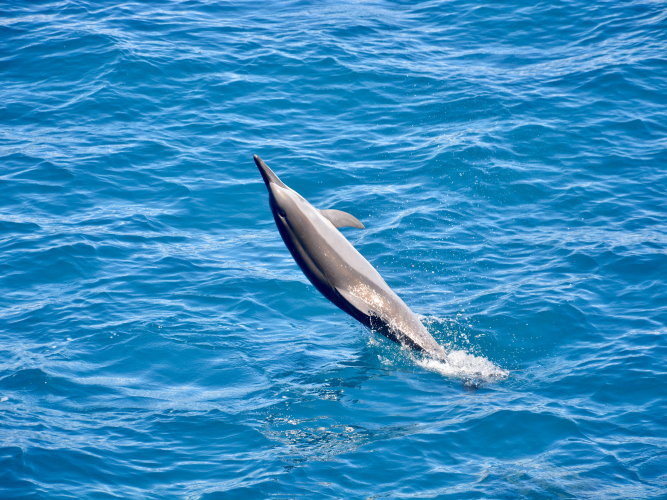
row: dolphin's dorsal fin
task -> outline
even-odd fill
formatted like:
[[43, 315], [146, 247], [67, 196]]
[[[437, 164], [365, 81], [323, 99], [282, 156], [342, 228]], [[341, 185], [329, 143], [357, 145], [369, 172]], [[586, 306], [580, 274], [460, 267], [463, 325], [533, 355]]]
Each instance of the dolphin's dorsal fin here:
[[320, 213], [333, 224], [336, 228], [347, 227], [353, 227], [361, 229], [365, 229], [365, 227], [357, 218], [350, 214], [346, 212], [338, 210], [332, 209], [326, 210], [320, 210]]

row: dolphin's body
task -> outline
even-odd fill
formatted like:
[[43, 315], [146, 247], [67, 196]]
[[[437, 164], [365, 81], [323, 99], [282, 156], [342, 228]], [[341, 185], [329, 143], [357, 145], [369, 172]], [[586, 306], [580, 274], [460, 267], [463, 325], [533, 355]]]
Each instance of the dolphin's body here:
[[445, 361], [447, 356], [444, 350], [434, 339], [407, 305], [394, 293], [375, 269], [350, 243], [336, 227], [365, 227], [354, 216], [337, 210], [318, 210], [296, 192], [286, 186], [258, 156], [254, 155], [255, 162], [260, 171], [269, 192], [269, 203], [278, 229], [289, 251], [310, 282], [331, 302], [366, 326], [381, 333], [392, 340]]

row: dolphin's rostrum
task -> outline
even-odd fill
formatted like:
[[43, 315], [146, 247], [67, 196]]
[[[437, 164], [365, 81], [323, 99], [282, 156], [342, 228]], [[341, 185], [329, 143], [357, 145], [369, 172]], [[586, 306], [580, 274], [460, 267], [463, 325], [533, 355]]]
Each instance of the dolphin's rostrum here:
[[375, 269], [351, 244], [337, 228], [342, 227], [364, 228], [363, 224], [350, 214], [337, 210], [318, 210], [297, 193], [285, 185], [269, 167], [255, 154], [254, 160], [263, 178], [269, 193], [269, 203], [278, 229], [289, 251], [310, 282], [330, 301], [363, 324], [381, 333], [390, 339], [439, 359], [446, 360], [446, 353], [428, 332], [410, 308], [394, 293]]

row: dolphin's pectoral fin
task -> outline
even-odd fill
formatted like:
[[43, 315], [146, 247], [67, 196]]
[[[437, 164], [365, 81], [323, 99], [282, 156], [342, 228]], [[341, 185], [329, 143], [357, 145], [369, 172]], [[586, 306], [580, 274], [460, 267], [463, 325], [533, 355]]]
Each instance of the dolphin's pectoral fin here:
[[339, 288], [335, 288], [336, 292], [340, 295], [349, 303], [355, 308], [364, 314], [369, 315], [373, 314], [372, 307], [363, 300], [356, 296], [351, 293], [347, 290]]
[[320, 213], [333, 224], [336, 228], [347, 227], [353, 227], [361, 229], [365, 229], [365, 227], [357, 218], [350, 214], [343, 211], [332, 209], [326, 210], [320, 210]]

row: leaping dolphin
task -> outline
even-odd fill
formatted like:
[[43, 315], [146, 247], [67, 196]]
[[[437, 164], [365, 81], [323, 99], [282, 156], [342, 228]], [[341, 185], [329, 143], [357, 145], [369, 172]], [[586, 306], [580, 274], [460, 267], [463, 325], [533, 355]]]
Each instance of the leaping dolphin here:
[[444, 350], [429, 333], [409, 307], [395, 294], [372, 265], [359, 253], [337, 228], [344, 227], [366, 228], [359, 220], [350, 214], [339, 210], [318, 210], [295, 191], [286, 186], [268, 166], [255, 154], [254, 160], [269, 191], [269, 204], [281, 236], [294, 259], [311, 283], [331, 302], [366, 326], [381, 333], [396, 342], [441, 360], [446, 360], [447, 356]]

